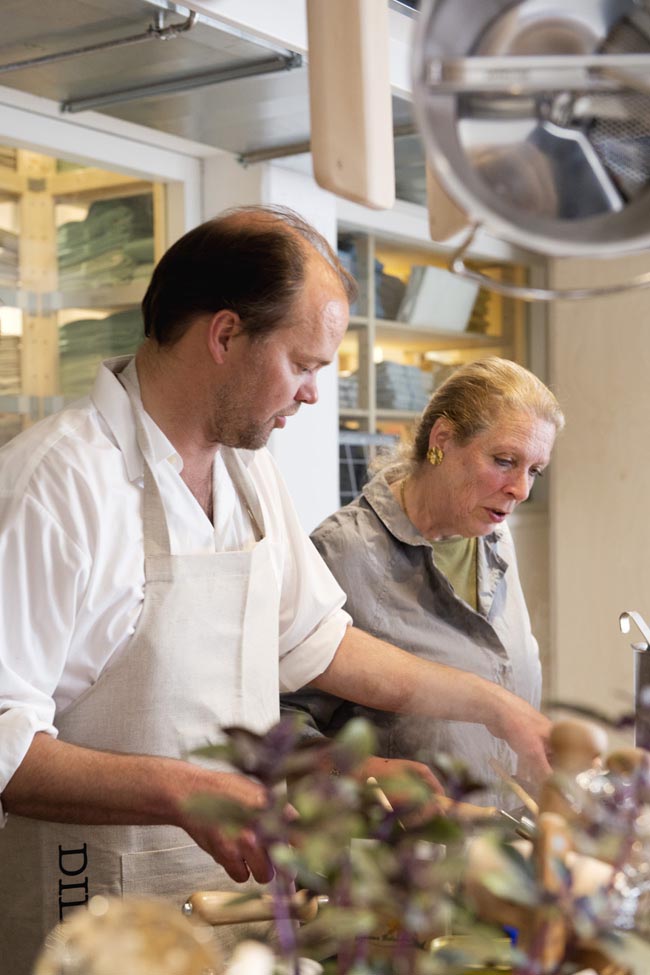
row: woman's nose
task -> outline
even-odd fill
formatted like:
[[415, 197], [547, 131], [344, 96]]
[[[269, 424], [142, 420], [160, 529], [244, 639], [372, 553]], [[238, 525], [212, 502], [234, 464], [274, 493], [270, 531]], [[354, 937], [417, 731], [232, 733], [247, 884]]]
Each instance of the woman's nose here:
[[531, 487], [531, 478], [526, 470], [513, 471], [513, 475], [508, 484], [506, 489], [517, 502], [517, 504], [527, 499], [530, 493]]

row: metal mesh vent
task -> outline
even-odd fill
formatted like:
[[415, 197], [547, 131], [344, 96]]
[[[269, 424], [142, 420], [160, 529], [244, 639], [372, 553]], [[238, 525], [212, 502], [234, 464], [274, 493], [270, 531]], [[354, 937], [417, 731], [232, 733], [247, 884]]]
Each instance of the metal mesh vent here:
[[[603, 164], [625, 200], [632, 201], [650, 181], [650, 79], [648, 79], [649, 95], [634, 89], [616, 94], [589, 96], [590, 108], [593, 117], [585, 132]], [[650, 52], [650, 42], [641, 24], [624, 17], [614, 25], [601, 48], [603, 54], [646, 53]]]

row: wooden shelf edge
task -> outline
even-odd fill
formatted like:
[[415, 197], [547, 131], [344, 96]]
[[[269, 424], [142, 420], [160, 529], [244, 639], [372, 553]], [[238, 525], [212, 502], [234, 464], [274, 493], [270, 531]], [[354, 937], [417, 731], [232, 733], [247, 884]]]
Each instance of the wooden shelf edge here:
[[[374, 320], [376, 336], [388, 335], [392, 333], [411, 338], [415, 341], [454, 341], [463, 346], [471, 345], [491, 347], [509, 344], [505, 336], [487, 334], [462, 330], [461, 331], [436, 329], [434, 326], [430, 327], [414, 326], [404, 322], [378, 318]], [[368, 316], [350, 316], [350, 328], [359, 329], [367, 327], [369, 322]]]
[[[378, 408], [374, 411], [377, 421], [388, 420], [411, 420], [420, 416], [423, 410], [403, 410], [382, 408]], [[366, 409], [339, 407], [339, 416], [343, 418], [352, 419], [367, 419], [370, 412]]]

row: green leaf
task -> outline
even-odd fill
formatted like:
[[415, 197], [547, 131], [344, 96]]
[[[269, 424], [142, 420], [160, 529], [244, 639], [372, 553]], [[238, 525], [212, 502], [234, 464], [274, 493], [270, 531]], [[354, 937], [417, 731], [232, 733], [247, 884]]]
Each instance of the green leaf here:
[[345, 772], [351, 771], [376, 751], [377, 745], [376, 733], [370, 722], [362, 718], [354, 718], [349, 721], [335, 737], [332, 752], [335, 764], [340, 769]]
[[203, 820], [214, 823], [221, 829], [231, 828], [235, 830], [256, 824], [260, 811], [241, 804], [225, 797], [208, 794], [198, 794], [185, 801], [184, 807], [190, 815]]

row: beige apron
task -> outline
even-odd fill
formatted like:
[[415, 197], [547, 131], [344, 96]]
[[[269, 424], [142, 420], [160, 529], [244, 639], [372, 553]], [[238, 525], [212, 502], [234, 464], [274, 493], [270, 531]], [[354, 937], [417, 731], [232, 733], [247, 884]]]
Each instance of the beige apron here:
[[[251, 480], [236, 453], [224, 447], [222, 455], [237, 490], [257, 530], [257, 540], [252, 550], [172, 556], [162, 502], [151, 469], [154, 460], [135, 405], [139, 445], [144, 457], [143, 523], [145, 562], [144, 604], [136, 630], [126, 649], [75, 702], [55, 717], [60, 739], [90, 748], [182, 758], [199, 745], [220, 740], [219, 727], [238, 724], [263, 733], [279, 718], [278, 628], [280, 590], [271, 563], [261, 508]], [[97, 894], [151, 894], [171, 898], [180, 906], [191, 892], [204, 889], [246, 889], [235, 882], [179, 828], [164, 826], [75, 826], [11, 816], [0, 833], [0, 946], [6, 975], [27, 975], [46, 933], [72, 909]], [[245, 932], [245, 925], [217, 929], [226, 952]]]

